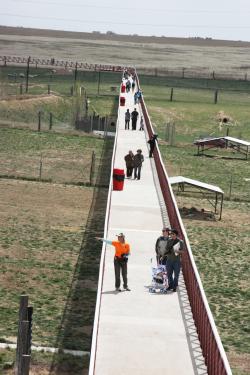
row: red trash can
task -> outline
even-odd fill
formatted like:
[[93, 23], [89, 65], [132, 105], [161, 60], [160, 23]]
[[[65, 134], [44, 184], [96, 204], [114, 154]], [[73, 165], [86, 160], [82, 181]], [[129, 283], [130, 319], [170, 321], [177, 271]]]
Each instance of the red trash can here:
[[120, 100], [120, 106], [125, 106], [125, 97], [122, 97], [121, 95]]
[[122, 84], [121, 87], [121, 92], [124, 93], [125, 93], [126, 89], [126, 88], [125, 84]]
[[113, 169], [113, 190], [122, 191], [124, 186], [124, 184], [125, 174], [123, 169]]

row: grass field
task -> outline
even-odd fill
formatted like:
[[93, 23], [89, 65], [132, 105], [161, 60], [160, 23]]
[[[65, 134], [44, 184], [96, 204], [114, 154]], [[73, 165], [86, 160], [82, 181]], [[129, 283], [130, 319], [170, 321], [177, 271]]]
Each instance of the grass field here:
[[[0, 138], [1, 176], [14, 175], [24, 180], [0, 179], [1, 226], [0, 249], [1, 282], [0, 341], [14, 341], [17, 329], [18, 295], [23, 292], [27, 292], [36, 311], [33, 338], [34, 343], [62, 348], [89, 350], [93, 317], [98, 268], [92, 267], [100, 248], [93, 241], [93, 233], [101, 233], [103, 229], [103, 213], [105, 209], [107, 189], [64, 185], [55, 182], [84, 182], [84, 177], [88, 181], [90, 156], [94, 150], [96, 154], [95, 178], [98, 185], [106, 184], [109, 176], [107, 172], [112, 150], [112, 141], [72, 132], [72, 127], [64, 127], [70, 118], [68, 114], [72, 99], [67, 91], [73, 81], [73, 75], [65, 77], [53, 77], [51, 83], [57, 94], [49, 96], [49, 105], [44, 98], [36, 105], [36, 96], [41, 94], [39, 84], [45, 91], [50, 77], [41, 71], [41, 76], [37, 77], [30, 100], [14, 98], [21, 81], [14, 83], [13, 100], [0, 101], [1, 117]], [[250, 140], [248, 93], [250, 85], [246, 82], [171, 79], [141, 76], [140, 80], [149, 114], [160, 139], [160, 148], [169, 175], [182, 175], [218, 185], [225, 191], [226, 200], [224, 204], [222, 221], [206, 221], [195, 218], [184, 218], [185, 225], [213, 314], [235, 375], [249, 374], [249, 277], [248, 265], [249, 261], [249, 161], [239, 160], [230, 150], [217, 152], [216, 158], [197, 157], [193, 140], [202, 135], [224, 135], [227, 128], [221, 128], [218, 119], [219, 112], [231, 117], [230, 135]], [[79, 76], [79, 84], [85, 86], [94, 110], [102, 115], [111, 113], [114, 109], [115, 92], [111, 92], [110, 87], [118, 85], [120, 75], [101, 74], [98, 94], [98, 74], [86, 72]], [[27, 124], [32, 113], [47, 106], [58, 114], [57, 128], [61, 133], [44, 131], [39, 134], [35, 131], [35, 126]], [[60, 374], [65, 367], [65, 357], [35, 355], [32, 364], [34, 373], [39, 373], [39, 365], [45, 372], [44, 360], [54, 364], [54, 374]], [[209, 208], [207, 201], [191, 197], [186, 198], [177, 196], [179, 207]], [[41, 155], [46, 178], [56, 177], [52, 184], [25, 180], [29, 177], [38, 178]], [[168, 122], [176, 124], [175, 146], [169, 146], [166, 140], [166, 126]], [[76, 360], [68, 374], [79, 374], [87, 364]], [[4, 91], [12, 89], [4, 67], [1, 71], [2, 85]], [[12, 351], [0, 351], [0, 367], [14, 355]], [[218, 105], [213, 104], [214, 89], [220, 89]], [[169, 102], [170, 88], [174, 86], [174, 100]], [[234, 159], [225, 159], [233, 155]]]
[[[235, 90], [248, 89], [238, 82], [236, 87], [234, 82], [219, 82], [221, 90], [225, 90], [218, 105], [212, 103], [213, 94], [206, 89], [200, 89], [204, 82], [191, 82], [187, 80], [176, 82], [167, 82], [167, 87], [160, 79], [155, 87], [147, 78], [140, 80], [146, 104], [155, 130], [159, 135], [160, 150], [169, 176], [181, 175], [219, 186], [225, 192], [225, 197], [222, 220], [204, 220], [201, 215], [184, 215], [183, 220], [205, 291], [234, 374], [238, 375], [250, 373], [249, 318], [249, 284], [250, 274], [248, 265], [249, 261], [250, 234], [249, 230], [250, 178], [249, 160], [242, 160], [239, 154], [230, 150], [216, 150], [208, 153], [211, 157], [198, 157], [196, 147], [192, 144], [194, 140], [202, 136], [219, 136], [226, 135], [227, 127], [221, 127], [218, 119], [221, 113], [230, 118], [229, 135], [249, 141], [250, 137], [249, 106], [248, 101], [249, 95]], [[194, 198], [198, 195], [194, 193], [193, 197], [176, 195], [179, 208], [195, 209], [200, 213], [202, 209], [207, 211], [213, 210], [206, 199]], [[174, 146], [170, 146], [166, 140], [166, 123], [174, 124], [176, 133], [174, 139]], [[170, 86], [178, 87], [174, 102], [169, 101]], [[194, 88], [187, 91], [190, 86]]]

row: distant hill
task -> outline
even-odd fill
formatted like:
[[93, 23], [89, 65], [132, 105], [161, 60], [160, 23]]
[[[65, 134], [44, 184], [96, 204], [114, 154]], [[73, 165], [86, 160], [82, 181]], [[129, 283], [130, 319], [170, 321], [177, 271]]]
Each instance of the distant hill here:
[[103, 33], [97, 32], [99, 31], [89, 33], [83, 32], [76, 32], [59, 30], [39, 29], [18, 27], [0, 26], [0, 34], [9, 35], [16, 35], [45, 37], [60, 38], [85, 39], [94, 40], [107, 40], [140, 43], [172, 44], [177, 45], [211, 46], [246, 47], [250, 47], [250, 42], [240, 41], [235, 41], [219, 40], [208, 38], [181, 38], [169, 37], [161, 36], [163, 37], [150, 36], [128, 35], [124, 35], [113, 33], [114, 32]]

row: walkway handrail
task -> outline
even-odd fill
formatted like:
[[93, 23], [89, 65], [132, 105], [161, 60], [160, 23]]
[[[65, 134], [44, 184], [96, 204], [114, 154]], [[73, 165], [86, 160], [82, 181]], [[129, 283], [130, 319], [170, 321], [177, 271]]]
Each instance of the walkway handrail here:
[[[94, 375], [95, 371], [96, 351], [97, 347], [97, 343], [99, 323], [100, 316], [101, 300], [103, 282], [104, 270], [105, 259], [106, 249], [106, 243], [103, 243], [100, 262], [99, 271], [99, 275], [97, 293], [95, 312], [93, 327], [91, 348], [91, 352], [89, 367], [89, 375]], [[117, 139], [119, 130], [118, 129], [118, 125], [117, 123], [112, 157], [111, 166], [110, 180], [109, 185], [109, 189], [107, 202], [105, 219], [104, 230], [104, 238], [107, 238], [108, 227], [109, 223], [110, 211], [111, 201], [111, 197], [113, 182], [112, 183], [113, 175], [114, 161], [117, 145]]]
[[[196, 265], [194, 259], [187, 235], [183, 224], [164, 164], [162, 160], [158, 145], [157, 144], [154, 153], [154, 159], [162, 192], [169, 217], [171, 227], [178, 230], [187, 250], [182, 260], [182, 269], [186, 287], [196, 327], [207, 369], [209, 375], [232, 375], [229, 363], [227, 358], [219, 335], [209, 306]], [[143, 97], [140, 102], [149, 137], [154, 133], [152, 126]], [[136, 75], [138, 88], [140, 87], [138, 75]]]

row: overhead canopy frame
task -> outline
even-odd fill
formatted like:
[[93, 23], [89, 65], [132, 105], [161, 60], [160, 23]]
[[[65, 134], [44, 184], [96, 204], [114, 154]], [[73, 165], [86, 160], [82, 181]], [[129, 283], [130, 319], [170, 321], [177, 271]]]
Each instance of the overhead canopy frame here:
[[250, 150], [250, 142], [249, 142], [239, 139], [227, 136], [224, 137], [210, 138], [205, 138], [196, 140], [194, 143], [197, 147], [197, 155], [203, 155], [204, 151], [215, 148], [230, 148], [244, 155], [247, 161]]
[[[221, 220], [222, 214], [223, 202], [224, 196], [224, 192], [217, 186], [201, 182], [202, 181], [195, 180], [181, 176], [174, 176], [176, 177], [171, 177], [169, 178], [171, 186], [172, 185], [178, 185], [178, 192], [187, 192], [187, 190], [185, 190], [185, 185], [189, 185], [194, 187], [198, 189], [203, 196], [207, 199], [214, 209], [214, 213], [219, 215], [219, 220]], [[214, 202], [210, 199], [204, 194], [204, 190], [214, 193]], [[219, 210], [218, 208], [219, 200], [220, 201]]]

